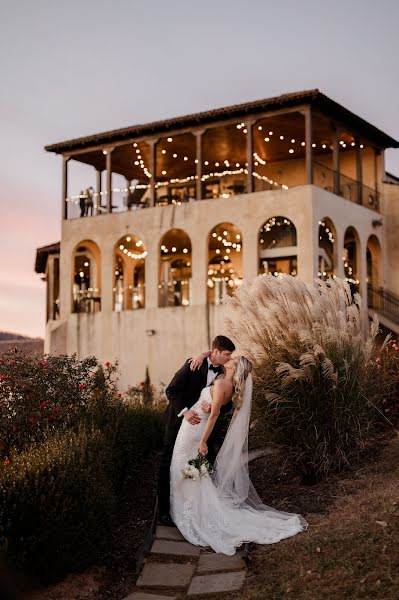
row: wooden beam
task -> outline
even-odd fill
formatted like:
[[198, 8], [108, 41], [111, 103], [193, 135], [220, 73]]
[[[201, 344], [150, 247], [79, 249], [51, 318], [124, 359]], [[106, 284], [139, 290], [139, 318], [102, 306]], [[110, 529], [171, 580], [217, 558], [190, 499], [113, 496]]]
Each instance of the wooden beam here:
[[245, 126], [247, 130], [246, 139], [247, 174], [246, 183], [246, 193], [250, 193], [253, 192], [253, 129], [253, 125], [257, 122], [253, 119], [245, 121]]
[[97, 170], [96, 185], [96, 191], [97, 193], [95, 207], [95, 214], [98, 215], [101, 213], [101, 202], [102, 182], [102, 172], [101, 170]]
[[198, 201], [202, 199], [202, 141], [202, 137], [206, 130], [202, 129], [203, 130], [197, 130], [194, 134], [196, 138], [196, 161], [197, 159], [196, 168], [196, 174], [197, 178], [196, 183], [196, 200]]
[[113, 148], [111, 149], [108, 148], [105, 152], [106, 152], [106, 160], [107, 182], [107, 204], [106, 202], [107, 209], [107, 213], [112, 213], [112, 154]]
[[64, 220], [68, 218], [68, 209], [67, 205], [68, 189], [68, 166], [69, 156], [63, 156], [62, 179], [62, 200], [61, 211], [62, 219]]
[[149, 170], [151, 174], [150, 189], [150, 207], [154, 207], [156, 198], [156, 187], [155, 189], [156, 181], [156, 146], [159, 139], [151, 139], [146, 141], [150, 147], [150, 165]]
[[361, 141], [358, 137], [355, 141], [356, 145], [355, 147], [356, 159], [356, 168], [357, 190], [357, 197], [356, 199], [358, 204], [363, 204], [363, 184], [362, 161], [362, 154], [360, 146]]

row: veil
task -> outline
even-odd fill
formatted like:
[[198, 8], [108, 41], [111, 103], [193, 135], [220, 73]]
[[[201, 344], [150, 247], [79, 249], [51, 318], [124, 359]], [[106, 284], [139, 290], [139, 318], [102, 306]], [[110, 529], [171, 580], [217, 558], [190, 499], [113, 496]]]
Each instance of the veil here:
[[[213, 479], [219, 495], [234, 506], [248, 509], [254, 511], [267, 511], [273, 513], [274, 518], [279, 517], [284, 520], [293, 518], [293, 513], [282, 512], [264, 504], [259, 497], [249, 477], [248, 460], [248, 444], [249, 428], [252, 404], [252, 395], [253, 381], [251, 373], [249, 373], [244, 386], [241, 405], [234, 413], [223, 444], [216, 458]], [[297, 515], [303, 527], [307, 528], [307, 522], [301, 515]]]

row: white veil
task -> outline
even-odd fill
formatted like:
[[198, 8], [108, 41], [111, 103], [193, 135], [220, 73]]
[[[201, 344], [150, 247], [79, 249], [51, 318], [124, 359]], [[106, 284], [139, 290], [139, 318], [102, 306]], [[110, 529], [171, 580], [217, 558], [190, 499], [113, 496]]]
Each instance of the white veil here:
[[[262, 503], [249, 477], [248, 462], [248, 442], [249, 428], [252, 404], [252, 395], [253, 381], [252, 376], [249, 372], [244, 387], [240, 409], [235, 411], [223, 444], [216, 458], [213, 478], [219, 494], [234, 505], [251, 510], [272, 512], [274, 518], [279, 517], [284, 520], [293, 518], [294, 514], [279, 511]], [[301, 516], [297, 515], [305, 529], [308, 522]]]

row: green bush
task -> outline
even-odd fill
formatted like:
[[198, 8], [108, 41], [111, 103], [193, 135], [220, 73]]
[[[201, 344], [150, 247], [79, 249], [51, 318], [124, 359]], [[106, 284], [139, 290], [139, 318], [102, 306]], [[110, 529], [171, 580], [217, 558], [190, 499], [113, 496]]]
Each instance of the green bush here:
[[254, 411], [256, 436], [264, 443], [273, 442], [280, 444], [285, 448], [287, 457], [306, 481], [314, 481], [349, 464], [362, 446], [376, 417], [372, 399], [375, 393], [375, 381], [373, 377], [372, 356], [375, 351], [374, 342], [378, 327], [378, 322], [372, 322], [370, 334], [362, 331], [360, 297], [356, 294], [353, 302], [349, 286], [342, 280], [318, 281], [316, 285], [307, 284], [293, 277], [259, 276], [254, 284], [242, 286], [236, 296], [228, 301], [233, 311], [228, 323], [232, 337], [237, 340], [241, 352], [254, 362]]
[[[21, 572], [27, 572], [40, 581], [49, 581], [75, 569], [80, 569], [91, 563], [107, 544], [110, 535], [118, 493], [129, 471], [138, 466], [145, 457], [160, 447], [162, 440], [162, 419], [160, 411], [133, 403], [125, 395], [118, 392], [116, 385], [116, 366], [106, 363], [104, 368], [93, 357], [80, 362], [75, 356], [48, 357], [33, 359], [19, 353], [8, 353], [0, 357], [0, 421], [3, 440], [0, 468], [0, 547], [9, 565]], [[137, 479], [137, 485], [147, 476], [143, 473]], [[62, 410], [55, 413], [56, 405]]]

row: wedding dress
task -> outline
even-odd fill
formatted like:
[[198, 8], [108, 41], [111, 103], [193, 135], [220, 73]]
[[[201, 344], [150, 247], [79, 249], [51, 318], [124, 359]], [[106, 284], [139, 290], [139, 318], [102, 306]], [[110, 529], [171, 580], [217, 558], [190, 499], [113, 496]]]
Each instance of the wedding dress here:
[[184, 537], [192, 544], [205, 547], [210, 546], [215, 552], [231, 555], [245, 542], [253, 542], [261, 544], [271, 544], [295, 535], [307, 528], [307, 522], [299, 515], [278, 511], [262, 503], [249, 478], [248, 469], [248, 437], [252, 395], [252, 378], [250, 374], [245, 383], [241, 408], [234, 414], [224, 442], [216, 460], [214, 473], [195, 479], [184, 478], [183, 470], [189, 460], [197, 457], [199, 443], [206, 426], [209, 415], [200, 408], [204, 400], [211, 405], [211, 387], [203, 388], [199, 399], [192, 408], [202, 418], [198, 425], [192, 425], [184, 419], [177, 436], [171, 464], [170, 477], [171, 490], [170, 503], [172, 519]]

